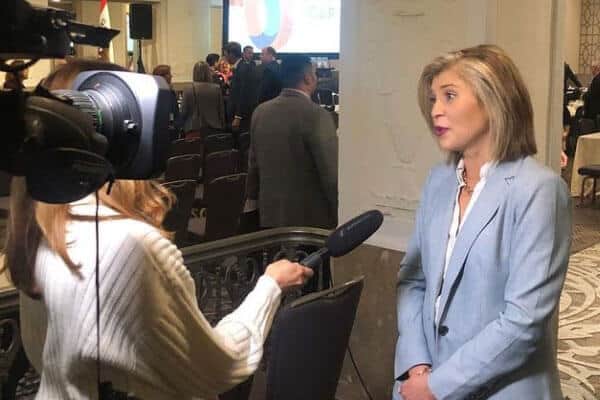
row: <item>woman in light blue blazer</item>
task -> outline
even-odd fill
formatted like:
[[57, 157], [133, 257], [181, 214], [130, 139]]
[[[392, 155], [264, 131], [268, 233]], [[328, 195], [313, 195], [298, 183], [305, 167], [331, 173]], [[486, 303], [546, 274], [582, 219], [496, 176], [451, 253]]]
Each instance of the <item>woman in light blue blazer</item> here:
[[448, 162], [434, 168], [427, 179], [416, 218], [416, 227], [399, 271], [397, 307], [399, 336], [396, 349], [394, 399], [415, 400], [451, 400], [474, 399], [512, 400], [562, 400], [556, 360], [557, 318], [559, 299], [568, 264], [571, 228], [570, 199], [566, 186], [559, 176], [533, 159], [536, 149], [533, 128], [533, 114], [529, 94], [516, 67], [503, 50], [495, 46], [483, 45], [443, 55], [424, 68], [419, 85], [420, 108], [439, 145], [449, 156]]

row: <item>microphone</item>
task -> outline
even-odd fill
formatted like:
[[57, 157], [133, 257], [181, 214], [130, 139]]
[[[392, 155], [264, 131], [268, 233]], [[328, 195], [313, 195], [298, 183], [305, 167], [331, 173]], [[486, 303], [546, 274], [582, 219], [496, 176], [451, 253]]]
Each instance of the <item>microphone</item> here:
[[345, 255], [369, 238], [381, 225], [383, 221], [383, 214], [377, 210], [370, 210], [354, 218], [340, 226], [326, 239], [324, 247], [304, 258], [300, 263], [306, 267], [315, 268], [323, 258], [327, 256], [338, 257]]

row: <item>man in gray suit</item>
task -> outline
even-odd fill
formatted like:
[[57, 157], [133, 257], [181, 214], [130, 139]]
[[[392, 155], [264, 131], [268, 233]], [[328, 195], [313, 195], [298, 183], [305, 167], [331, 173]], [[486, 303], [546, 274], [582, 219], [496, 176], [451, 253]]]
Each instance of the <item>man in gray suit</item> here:
[[333, 121], [329, 113], [311, 101], [310, 97], [316, 88], [317, 80], [314, 68], [309, 58], [305, 56], [290, 56], [282, 61], [281, 70], [283, 89], [279, 96], [262, 104], [255, 110], [251, 122], [251, 145], [249, 159], [248, 188], [247, 199], [258, 201], [261, 227], [308, 226], [327, 228], [334, 228], [337, 223], [337, 206], [338, 141]]

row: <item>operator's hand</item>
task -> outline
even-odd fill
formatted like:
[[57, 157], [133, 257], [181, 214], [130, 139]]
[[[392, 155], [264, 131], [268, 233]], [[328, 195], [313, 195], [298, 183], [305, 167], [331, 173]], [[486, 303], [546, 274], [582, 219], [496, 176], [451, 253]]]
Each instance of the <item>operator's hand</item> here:
[[264, 274], [274, 279], [283, 291], [291, 289], [303, 285], [312, 277], [314, 273], [312, 269], [303, 266], [297, 263], [293, 263], [288, 260], [279, 260], [267, 266]]

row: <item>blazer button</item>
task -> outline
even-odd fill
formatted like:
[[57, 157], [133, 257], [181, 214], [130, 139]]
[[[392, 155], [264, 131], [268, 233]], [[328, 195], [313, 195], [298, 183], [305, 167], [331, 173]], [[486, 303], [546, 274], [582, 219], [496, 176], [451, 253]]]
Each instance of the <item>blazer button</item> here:
[[448, 327], [444, 325], [440, 325], [438, 328], [438, 333], [440, 336], [444, 336], [449, 332], [449, 328]]

